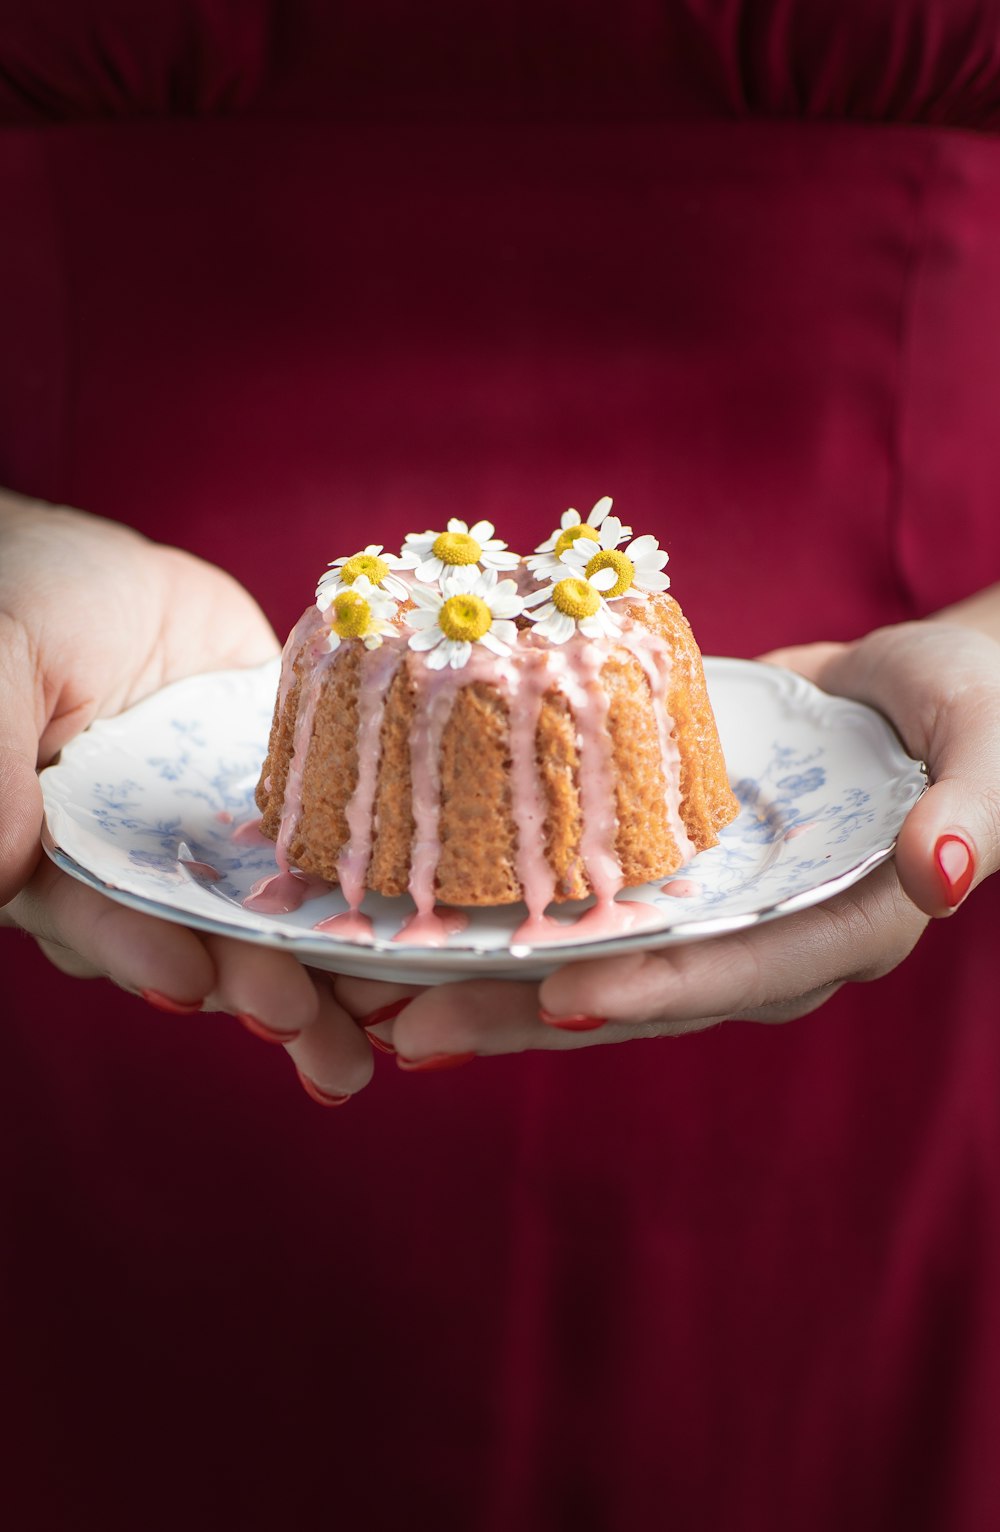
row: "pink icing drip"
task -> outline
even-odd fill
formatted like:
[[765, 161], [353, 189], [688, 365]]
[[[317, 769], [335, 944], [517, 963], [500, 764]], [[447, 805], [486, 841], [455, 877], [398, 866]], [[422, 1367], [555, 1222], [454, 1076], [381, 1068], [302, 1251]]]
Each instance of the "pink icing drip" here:
[[338, 879], [350, 909], [355, 911], [362, 901], [373, 842], [373, 810], [376, 791], [381, 728], [386, 695], [403, 656], [399, 649], [384, 645], [380, 648], [362, 653], [358, 699], [359, 717], [357, 738], [358, 774], [355, 791], [346, 809], [348, 841], [341, 851], [337, 864]]
[[555, 893], [555, 878], [545, 853], [544, 832], [546, 805], [538, 775], [536, 733], [543, 697], [550, 683], [547, 654], [543, 651], [530, 651], [518, 656], [519, 664], [509, 664], [503, 675], [509, 699], [512, 812], [517, 832], [517, 871], [524, 901], [529, 911], [528, 927], [541, 926], [543, 913]]
[[394, 937], [394, 941], [433, 947], [445, 946], [450, 936], [465, 930], [469, 923], [469, 917], [465, 912], [445, 906], [419, 909], [406, 920], [400, 930]]
[[366, 943], [370, 943], [374, 940], [373, 923], [370, 918], [356, 910], [351, 910], [321, 920], [312, 928], [316, 931], [343, 939]]
[[672, 665], [672, 657], [667, 646], [655, 635], [644, 629], [640, 633], [633, 629], [621, 633], [619, 641], [641, 665], [649, 683], [660, 747], [661, 765], [665, 787], [665, 804], [669, 824], [681, 858], [681, 865], [691, 860], [696, 849], [690, 840], [681, 813], [680, 751], [674, 733], [674, 722], [667, 710], [666, 701], [669, 693]]
[[616, 853], [617, 824], [611, 743], [607, 731], [608, 700], [599, 683], [599, 673], [607, 654], [605, 645], [575, 637], [564, 648], [549, 650], [549, 666], [560, 681], [574, 715], [580, 755], [579, 784], [583, 824], [580, 852], [593, 891], [599, 901], [609, 901], [623, 885], [621, 866]]
[[692, 880], [684, 879], [675, 879], [662, 885], [661, 891], [665, 894], [677, 898], [689, 898], [696, 897], [701, 891], [699, 885]]
[[232, 813], [226, 810], [220, 810], [214, 815], [217, 822], [228, 825], [232, 823], [234, 817]]
[[595, 940], [627, 933], [663, 924], [663, 913], [651, 905], [636, 901], [618, 901], [609, 897], [599, 899], [593, 907], [583, 913], [574, 925], [572, 931], [572, 940]]
[[321, 897], [329, 892], [330, 886], [325, 880], [288, 869], [255, 882], [247, 896], [242, 902], [243, 907], [254, 912], [274, 915], [294, 912], [309, 900]]
[[261, 818], [254, 818], [241, 823], [233, 829], [230, 838], [234, 843], [242, 845], [257, 845], [270, 844], [269, 839], [260, 830]]

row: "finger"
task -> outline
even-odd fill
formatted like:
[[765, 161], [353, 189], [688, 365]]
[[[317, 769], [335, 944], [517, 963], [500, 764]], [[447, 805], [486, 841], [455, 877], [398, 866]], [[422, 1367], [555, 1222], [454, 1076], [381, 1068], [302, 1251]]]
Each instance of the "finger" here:
[[567, 966], [545, 979], [540, 990], [540, 1002], [546, 1013], [558, 1019], [579, 1016], [659, 1023], [673, 1030], [724, 1018], [783, 1020], [809, 1012], [843, 982], [877, 978], [897, 964], [912, 949], [927, 921], [903, 894], [891, 864], [886, 864], [853, 890], [815, 908], [732, 935]]
[[978, 882], [1000, 867], [1000, 647], [993, 640], [964, 628], [926, 621], [884, 630], [853, 646], [824, 645], [785, 653], [793, 664], [807, 672], [828, 691], [857, 698], [882, 711], [895, 726], [911, 754], [927, 763], [933, 785], [908, 814], [897, 841], [896, 860], [901, 883], [916, 906], [933, 917], [950, 914]]
[[307, 1028], [315, 1024], [319, 1014], [319, 995], [308, 971], [289, 953], [222, 936], [206, 935], [202, 939], [214, 965], [214, 985], [202, 1004], [205, 1011], [224, 1011], [237, 1017], [250, 1032], [266, 1041], [293, 1041]]
[[317, 974], [313, 978], [317, 1002], [317, 1011], [313, 1023], [286, 1048], [309, 1095], [325, 1105], [340, 1105], [367, 1085], [373, 1073], [373, 1053], [365, 1034], [336, 1000], [331, 986]]
[[36, 678], [30, 643], [24, 630], [10, 619], [0, 616], [0, 803], [4, 807], [0, 817], [0, 907], [7, 903], [25, 885], [39, 859], [42, 800], [36, 772], [39, 734], [34, 709]]
[[58, 965], [71, 974], [103, 974], [135, 993], [152, 994], [186, 1008], [199, 1005], [215, 984], [215, 966], [202, 940], [192, 931], [119, 904], [72, 878], [45, 858], [23, 891], [6, 908], [14, 924], [39, 939], [49, 956], [57, 948], [65, 955]]

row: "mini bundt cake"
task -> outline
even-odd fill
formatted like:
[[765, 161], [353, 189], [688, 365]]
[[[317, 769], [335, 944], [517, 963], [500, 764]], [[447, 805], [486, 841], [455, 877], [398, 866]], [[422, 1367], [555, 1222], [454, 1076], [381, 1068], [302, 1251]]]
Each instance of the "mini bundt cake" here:
[[709, 845], [736, 815], [696, 642], [677, 602], [666, 593], [665, 556], [652, 537], [632, 538], [603, 499], [583, 522], [574, 510], [527, 561], [508, 551], [488, 523], [449, 522], [446, 532], [411, 535], [397, 558], [374, 546], [333, 564], [286, 644], [269, 745], [257, 790], [262, 832], [277, 842], [279, 866], [337, 882], [355, 911], [367, 888], [389, 896], [410, 893], [420, 913], [440, 902], [460, 906], [502, 905], [522, 900], [537, 915], [552, 901], [611, 898], [618, 889], [667, 876]]

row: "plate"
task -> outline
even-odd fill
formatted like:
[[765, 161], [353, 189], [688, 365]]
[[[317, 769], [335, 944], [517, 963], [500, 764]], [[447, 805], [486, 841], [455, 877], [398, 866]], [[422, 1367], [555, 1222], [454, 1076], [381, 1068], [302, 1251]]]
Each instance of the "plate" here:
[[537, 979], [567, 961], [717, 936], [795, 912], [834, 896], [890, 856], [904, 816], [927, 786], [926, 769], [907, 755], [886, 720], [865, 705], [827, 695], [791, 672], [748, 660], [705, 659], [706, 676], [740, 813], [716, 847], [700, 855], [673, 878], [623, 892], [640, 929], [594, 940], [581, 917], [588, 904], [555, 906], [554, 940], [535, 945], [512, 941], [526, 914], [523, 906], [470, 911], [467, 927], [438, 948], [401, 943], [397, 939], [412, 902], [367, 894], [363, 908], [374, 924], [369, 943], [316, 932], [316, 923], [346, 909], [336, 888], [287, 915], [254, 914], [241, 904], [253, 884], [275, 871], [274, 847], [241, 828], [255, 821], [253, 794], [266, 746], [278, 676], [278, 660], [258, 668], [201, 675], [172, 685], [115, 718], [97, 722], [64, 749], [58, 762], [40, 774], [46, 812], [46, 850], [59, 867], [118, 901], [190, 927], [289, 950], [312, 966], [403, 983], [432, 984], [468, 976]]

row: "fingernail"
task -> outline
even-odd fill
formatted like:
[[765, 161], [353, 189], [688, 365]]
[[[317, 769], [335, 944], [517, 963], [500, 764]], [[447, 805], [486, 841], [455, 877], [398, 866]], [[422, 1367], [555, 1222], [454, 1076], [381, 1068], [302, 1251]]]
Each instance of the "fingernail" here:
[[397, 1064], [399, 1068], [407, 1072], [442, 1070], [457, 1067], [471, 1061], [477, 1056], [473, 1053], [448, 1054], [433, 1055], [417, 1060], [411, 1060], [397, 1054]]
[[280, 1044], [292, 1042], [301, 1035], [299, 1029], [280, 1032], [271, 1028], [253, 1016], [245, 1013], [235, 1013], [237, 1019], [252, 1035], [266, 1042]]
[[538, 1016], [545, 1025], [566, 1031], [583, 1032], [595, 1030], [605, 1025], [608, 1019], [583, 1015], [557, 1016], [540, 1007]]
[[296, 1069], [297, 1076], [304, 1091], [314, 1102], [325, 1107], [336, 1107], [347, 1103], [351, 1098], [349, 1094], [334, 1094], [326, 1092], [300, 1070]]
[[380, 1023], [394, 1019], [410, 1004], [413, 997], [407, 996], [377, 1009], [368, 1015], [360, 1019], [359, 1024], [362, 1028], [367, 1029]]
[[365, 1027], [367, 1039], [372, 1046], [378, 1051], [387, 1055], [395, 1056], [397, 1051], [392, 1044], [384, 1040], [377, 1034]]
[[158, 1009], [171, 1014], [182, 1015], [188, 1015], [198, 1013], [202, 1008], [202, 1001], [192, 1002], [184, 1002], [175, 1000], [159, 992], [151, 990], [141, 990], [141, 996], [146, 1002]]
[[975, 860], [972, 850], [959, 835], [947, 834], [939, 838], [935, 847], [935, 858], [949, 907], [955, 908], [962, 902], [969, 890], [975, 873]]

